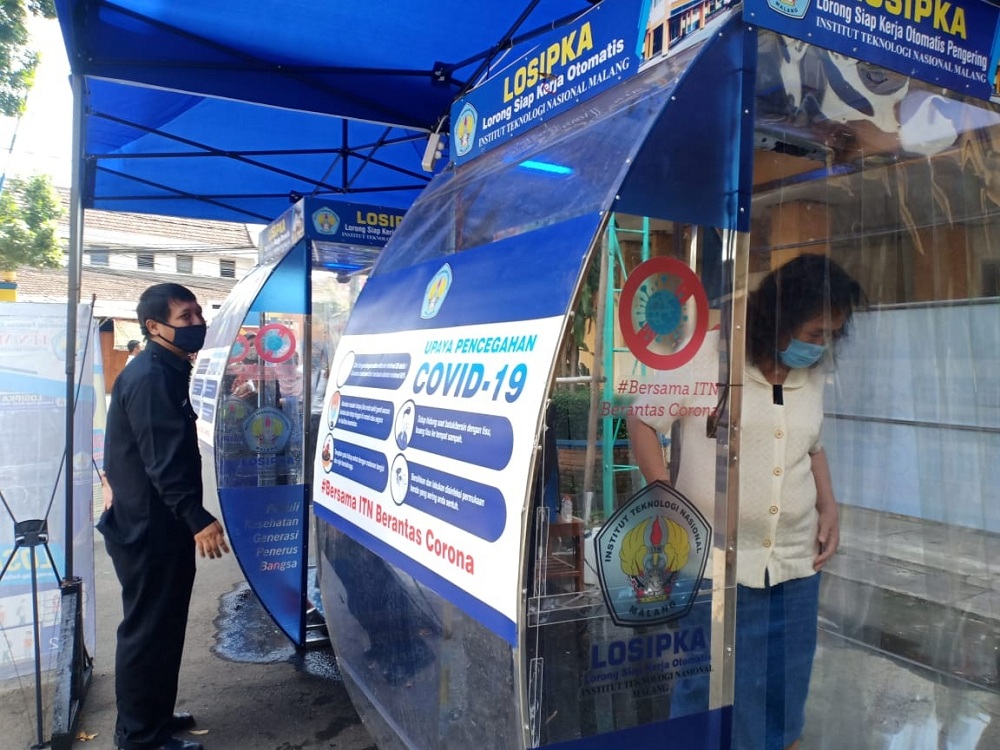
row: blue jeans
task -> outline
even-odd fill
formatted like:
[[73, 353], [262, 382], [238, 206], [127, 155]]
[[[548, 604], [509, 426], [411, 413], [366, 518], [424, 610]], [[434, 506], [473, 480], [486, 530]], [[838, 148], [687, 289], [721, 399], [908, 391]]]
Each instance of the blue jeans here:
[[[820, 573], [759, 589], [737, 586], [733, 733], [733, 750], [782, 750], [801, 736], [804, 726], [806, 700], [816, 646]], [[678, 716], [708, 710], [709, 677], [706, 675], [677, 681], [671, 700], [671, 715]], [[683, 621], [685, 627], [710, 627], [711, 607], [701, 603]]]

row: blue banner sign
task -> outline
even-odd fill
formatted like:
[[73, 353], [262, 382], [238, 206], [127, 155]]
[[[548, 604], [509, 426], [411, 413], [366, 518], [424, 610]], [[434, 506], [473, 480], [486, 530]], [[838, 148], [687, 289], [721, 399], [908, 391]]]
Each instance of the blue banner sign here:
[[613, 3], [601, 3], [569, 25], [555, 29], [510, 52], [496, 63], [487, 78], [465, 97], [454, 103], [451, 113], [451, 156], [456, 164], [463, 163], [594, 96], [638, 72], [640, 66], [645, 22], [640, 23], [644, 4], [641, 0], [619, 0]]
[[321, 464], [327, 473], [333, 472], [350, 479], [368, 488], [383, 491], [387, 485], [389, 468], [385, 454], [372, 450], [361, 445], [340, 440], [335, 442], [329, 434], [321, 449]]
[[965, 94], [984, 99], [996, 98], [998, 57], [997, 32], [1000, 9], [979, 0], [746, 0], [743, 16], [747, 21], [818, 46]]
[[[492, 469], [503, 469], [511, 458], [513, 446], [513, 430], [510, 420], [505, 417], [478, 413], [428, 407], [416, 407], [412, 437], [406, 442], [414, 448]], [[481, 390], [489, 390], [491, 383], [483, 380]], [[397, 432], [397, 444], [401, 449], [406, 447]], [[499, 379], [496, 384], [497, 389], [504, 382]]]
[[374, 399], [360, 398], [340, 398], [338, 390], [329, 405], [328, 416], [329, 422], [328, 427], [331, 431], [337, 428], [379, 439], [386, 439], [392, 428], [393, 411], [394, 407], [392, 402]]
[[397, 505], [406, 504], [489, 542], [494, 542], [499, 539], [507, 524], [506, 500], [500, 489], [460, 476], [415, 463], [402, 464], [408, 474], [399, 491], [393, 498]]
[[383, 247], [403, 219], [404, 212], [399, 209], [312, 197], [305, 197], [286, 211], [263, 230], [260, 236], [259, 258], [262, 264], [282, 255], [297, 242], [304, 238], [319, 242], [372, 247]]
[[230, 510], [226, 526], [235, 552], [245, 574], [274, 620], [292, 639], [301, 629], [304, 572], [306, 564], [306, 538], [309, 506], [304, 485], [277, 485], [279, 486], [219, 488], [220, 499]]
[[304, 237], [304, 229], [303, 212], [305, 199], [301, 199], [268, 225], [261, 233], [258, 240], [258, 247], [259, 262], [264, 263], [282, 255]]

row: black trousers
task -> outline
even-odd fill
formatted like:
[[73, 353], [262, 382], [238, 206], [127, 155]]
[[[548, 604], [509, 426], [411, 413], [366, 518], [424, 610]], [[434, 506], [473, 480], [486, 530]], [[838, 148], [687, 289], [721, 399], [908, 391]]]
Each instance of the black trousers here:
[[189, 607], [195, 572], [194, 545], [182, 544], [172, 553], [152, 552], [144, 545], [121, 546], [105, 538], [105, 544], [122, 587], [123, 619], [118, 629], [115, 668], [117, 715], [115, 738], [117, 745], [128, 750], [144, 750], [158, 747], [171, 737], [168, 724], [174, 711]]

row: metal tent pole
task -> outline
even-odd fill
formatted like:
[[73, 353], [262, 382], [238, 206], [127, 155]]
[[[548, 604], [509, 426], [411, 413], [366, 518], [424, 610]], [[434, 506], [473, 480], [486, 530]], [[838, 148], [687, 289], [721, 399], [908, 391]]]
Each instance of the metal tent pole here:
[[74, 523], [74, 473], [73, 469], [76, 373], [75, 368], [82, 257], [82, 219], [83, 135], [83, 76], [75, 75], [71, 78], [74, 104], [72, 146], [73, 157], [70, 200], [68, 279], [67, 301], [65, 457], [66, 465], [64, 482], [65, 494], [65, 577], [72, 580], [74, 573], [73, 557]]
[[66, 409], [64, 473], [65, 503], [65, 570], [61, 585], [61, 617], [58, 660], [52, 720], [53, 730], [49, 746], [53, 750], [68, 750], [72, 747], [76, 722], [92, 676], [92, 663], [84, 644], [82, 612], [82, 579], [74, 575], [74, 543], [75, 539], [74, 506], [75, 470], [73, 459], [77, 394], [76, 371], [78, 316], [80, 296], [83, 236], [83, 215], [82, 196], [84, 180], [84, 78], [79, 72], [71, 75], [74, 106], [72, 148], [73, 154], [70, 203], [66, 344]]

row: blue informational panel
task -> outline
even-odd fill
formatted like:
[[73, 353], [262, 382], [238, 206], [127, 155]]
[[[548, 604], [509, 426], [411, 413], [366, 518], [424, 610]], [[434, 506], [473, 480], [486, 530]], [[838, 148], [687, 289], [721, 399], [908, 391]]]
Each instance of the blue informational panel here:
[[300, 484], [273, 486], [219, 488], [220, 500], [224, 508], [230, 541], [248, 580], [277, 625], [294, 640], [302, 627], [303, 589], [303, 572], [306, 568], [307, 499], [305, 486]]
[[334, 359], [320, 423], [313, 496], [316, 514], [407, 572], [513, 644], [520, 598], [517, 560], [521, 557], [522, 517], [540, 415], [568, 307], [600, 216], [596, 212], [471, 250], [370, 279], [357, 302]]
[[551, 31], [501, 57], [485, 81], [453, 105], [451, 113], [451, 154], [456, 165], [463, 163], [594, 96], [638, 72], [642, 58], [642, 45], [649, 9], [642, 0], [618, 0], [612, 3], [601, 3], [572, 24]]
[[262, 263], [282, 254], [299, 241], [303, 239], [356, 246], [383, 247], [402, 220], [405, 212], [400, 209], [314, 197], [304, 197], [261, 232], [259, 253]]
[[[996, 99], [998, 95], [998, 47], [997, 34], [1000, 9], [981, 0], [747, 0], [744, 8], [745, 20], [836, 52], [982, 99]], [[866, 85], [860, 76], [856, 82], [837, 75], [830, 83], [846, 91], [852, 89], [857, 97], [865, 97]]]

